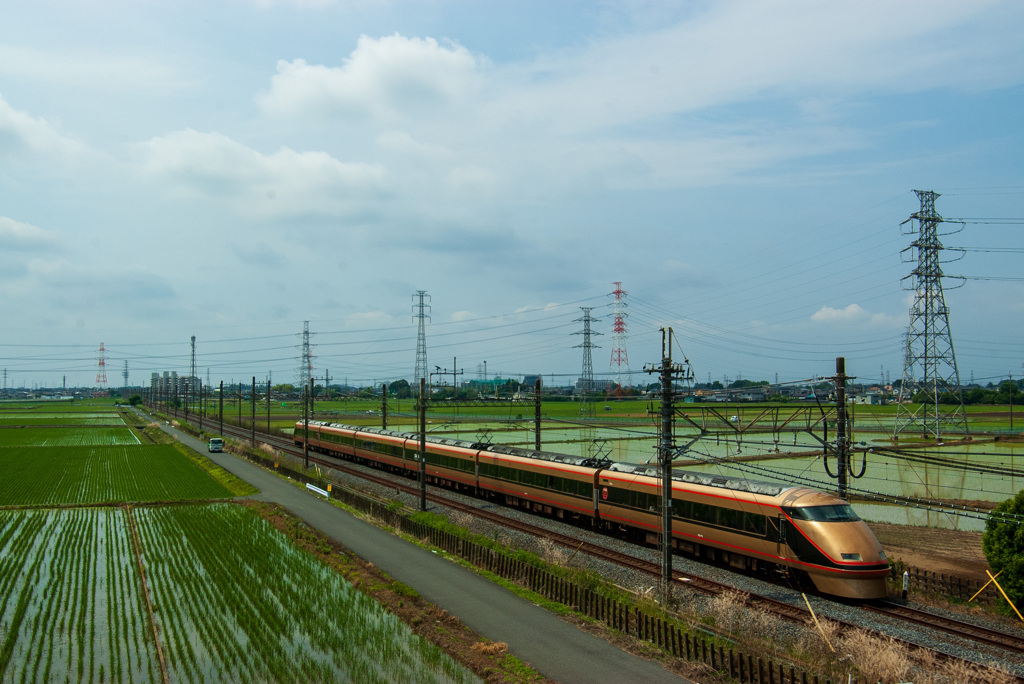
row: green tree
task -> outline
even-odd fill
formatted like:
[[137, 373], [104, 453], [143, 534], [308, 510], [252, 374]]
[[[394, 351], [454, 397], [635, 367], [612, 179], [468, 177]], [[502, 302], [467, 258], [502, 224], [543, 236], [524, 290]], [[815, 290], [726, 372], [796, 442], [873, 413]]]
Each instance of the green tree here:
[[142, 403], [142, 397], [138, 394], [133, 394], [129, 399], [129, 404], [134, 407]]
[[[982, 547], [993, 573], [1004, 573], [997, 579], [1010, 598], [1019, 609], [1024, 603], [1024, 526], [1015, 521], [1007, 522], [1002, 520], [1000, 516], [992, 516], [986, 523], [986, 530], [983, 536]], [[1020, 490], [1016, 496], [1000, 503], [994, 512], [1024, 517], [1024, 490]]]
[[410, 384], [407, 379], [399, 379], [388, 384], [388, 394], [397, 398], [410, 398], [412, 395]]

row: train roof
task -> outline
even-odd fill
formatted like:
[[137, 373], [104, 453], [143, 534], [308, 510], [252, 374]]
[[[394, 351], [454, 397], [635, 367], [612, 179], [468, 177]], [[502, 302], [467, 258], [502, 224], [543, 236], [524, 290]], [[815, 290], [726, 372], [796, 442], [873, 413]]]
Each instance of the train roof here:
[[[672, 480], [692, 484], [747, 492], [769, 496], [778, 496], [783, 492], [793, 487], [780, 484], [714, 475], [699, 472], [679, 470], [673, 470]], [[659, 466], [640, 464], [614, 463], [607, 467], [608, 471], [627, 473], [651, 477], [661, 477]]]
[[[660, 474], [659, 466], [613, 462], [606, 460], [533, 450], [498, 444], [491, 444], [430, 436], [429, 443], [483, 451], [582, 467], [603, 468], [609, 471], [658, 478]], [[794, 487], [773, 483], [714, 475], [693, 471], [673, 470], [672, 480], [690, 484], [748, 492], [768, 496], [777, 496]], [[417, 433], [394, 431], [371, 427], [362, 427], [318, 421], [309, 422], [328, 427], [332, 426], [360, 432], [383, 435], [403, 439], [418, 439]]]
[[594, 458], [578, 457], [566, 454], [538, 451], [503, 445], [488, 444], [484, 445], [477, 445], [477, 448], [491, 452], [538, 460], [542, 460], [583, 467], [597, 468], [606, 463]]

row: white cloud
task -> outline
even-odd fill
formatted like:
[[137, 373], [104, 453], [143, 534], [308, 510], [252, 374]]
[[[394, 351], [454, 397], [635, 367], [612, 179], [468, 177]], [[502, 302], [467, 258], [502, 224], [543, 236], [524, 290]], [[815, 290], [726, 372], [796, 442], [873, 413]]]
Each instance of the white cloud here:
[[19, 222], [7, 217], [0, 216], [0, 251], [28, 251], [42, 248], [53, 249], [57, 244], [57, 237], [52, 233], [30, 224]]
[[43, 119], [34, 117], [23, 111], [16, 110], [8, 104], [0, 92], [0, 159], [8, 159], [27, 154], [66, 158], [78, 157], [88, 152], [88, 147], [59, 133], [55, 127]]
[[447, 174], [446, 182], [449, 187], [458, 192], [464, 194], [468, 193], [477, 196], [491, 193], [495, 190], [497, 183], [496, 175], [488, 169], [472, 166], [460, 166], [453, 169]]
[[45, 51], [10, 45], [0, 44], [0, 74], [29, 80], [55, 83], [67, 86], [84, 87], [105, 91], [163, 91], [188, 84], [177, 69], [157, 61], [131, 54], [109, 54], [95, 50], [73, 52], [54, 50]]
[[336, 215], [357, 210], [365, 200], [381, 197], [385, 189], [386, 172], [381, 164], [343, 163], [324, 152], [297, 152], [285, 147], [268, 156], [217, 133], [202, 133], [189, 129], [152, 139], [136, 147], [136, 152], [145, 173], [173, 183], [177, 191], [189, 196], [199, 196], [231, 203], [237, 209], [253, 215], [323, 214]]
[[[31, 254], [44, 254], [51, 255], [64, 250], [56, 235], [33, 225], [17, 221], [7, 217], [0, 216], [0, 277], [7, 281], [6, 285], [9, 289], [11, 279], [22, 277], [31, 273], [37, 260]], [[7, 296], [16, 296], [8, 289]]]
[[[250, 0], [257, 6], [261, 8], [269, 8], [281, 5], [293, 5], [301, 9], [323, 9], [337, 4], [341, 4], [342, 0]], [[345, 4], [350, 5], [366, 4], [365, 5], [385, 4], [384, 0], [350, 0], [346, 0]]]
[[[517, 86], [493, 106], [520, 121], [545, 122], [562, 130], [580, 132], [704, 110], [730, 104], [753, 103], [792, 95], [821, 98], [850, 97], [879, 92], [917, 92], [934, 87], [988, 88], [1020, 83], [1024, 62], [1012, 22], [994, 31], [985, 21], [986, 3], [884, 2], [831, 3], [812, 0], [782, 0], [754, 3], [739, 0], [712, 3], [708, 12], [690, 20], [647, 31], [599, 41], [515, 68]], [[936, 48], [936, 39], [960, 37]], [[985, 37], [983, 48], [967, 36]]]
[[898, 328], [905, 324], [905, 320], [885, 313], [870, 313], [858, 304], [854, 303], [840, 309], [824, 306], [811, 316], [811, 320], [817, 323], [846, 325], [851, 324], [861, 324], [866, 327], [881, 328]]
[[841, 309], [825, 306], [820, 309], [811, 316], [812, 321], [823, 323], [848, 323], [866, 320], [869, 316], [868, 312], [857, 304], [851, 304], [846, 307]]
[[361, 36], [354, 51], [341, 67], [308, 64], [305, 60], [278, 61], [276, 75], [272, 77], [270, 90], [256, 98], [266, 112], [281, 116], [304, 115], [308, 113], [373, 117], [391, 120], [451, 106], [461, 101], [478, 87], [480, 62], [466, 48], [454, 43], [443, 44], [432, 38], [409, 38], [396, 34], [378, 39]]
[[444, 161], [454, 158], [454, 152], [449, 148], [437, 144], [420, 142], [407, 132], [399, 131], [388, 131], [377, 136], [376, 143], [380, 148], [408, 156], [430, 161], [431, 160]]
[[392, 316], [386, 312], [378, 311], [363, 312], [352, 314], [345, 318], [349, 326], [355, 329], [371, 329], [391, 324], [394, 320]]

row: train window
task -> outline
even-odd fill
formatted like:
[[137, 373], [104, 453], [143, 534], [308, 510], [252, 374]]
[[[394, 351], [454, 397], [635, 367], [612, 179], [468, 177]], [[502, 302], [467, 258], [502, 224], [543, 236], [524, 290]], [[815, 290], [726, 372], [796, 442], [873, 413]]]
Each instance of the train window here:
[[675, 517], [682, 518], [687, 518], [691, 517], [691, 502], [687, 500], [673, 499], [672, 506], [673, 504], [673, 513]]
[[738, 523], [740, 511], [727, 508], [718, 508], [717, 523], [718, 525], [731, 528], [737, 528], [739, 527]]
[[692, 519], [698, 522], [713, 523], [715, 518], [715, 507], [702, 503], [694, 502], [692, 505], [691, 515]]
[[792, 518], [796, 520], [806, 520], [826, 522], [852, 522], [861, 520], [849, 504], [834, 505], [803, 507], [784, 507], [783, 510]]
[[607, 487], [608, 494], [607, 500], [608, 504], [623, 505], [627, 504], [627, 493], [615, 487]]
[[743, 530], [748, 533], [754, 534], [758, 536], [765, 536], [767, 531], [766, 516], [759, 514], [747, 512], [743, 514]]

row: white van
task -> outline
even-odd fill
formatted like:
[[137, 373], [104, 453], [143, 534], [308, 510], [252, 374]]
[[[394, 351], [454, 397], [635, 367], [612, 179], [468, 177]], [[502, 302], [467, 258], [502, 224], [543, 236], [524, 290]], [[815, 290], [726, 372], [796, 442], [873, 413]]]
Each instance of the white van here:
[[211, 438], [208, 442], [208, 451], [212, 453], [213, 452], [223, 452], [223, 440], [220, 438]]

